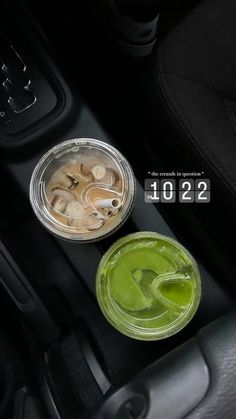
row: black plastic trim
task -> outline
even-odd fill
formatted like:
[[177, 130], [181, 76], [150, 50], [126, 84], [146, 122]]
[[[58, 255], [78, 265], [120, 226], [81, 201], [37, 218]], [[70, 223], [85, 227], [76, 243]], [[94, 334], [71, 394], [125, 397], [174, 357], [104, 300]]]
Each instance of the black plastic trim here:
[[78, 96], [74, 98], [71, 93], [72, 89], [66, 82], [54, 63], [52, 58], [53, 54], [38, 25], [35, 24], [33, 19], [24, 6], [24, 2], [16, 1], [9, 5], [5, 6], [5, 20], [13, 22], [8, 27], [14, 26], [26, 40], [27, 47], [32, 59], [38, 67], [42, 75], [49, 84], [57, 97], [57, 104], [51, 112], [28, 127], [13, 134], [8, 134], [1, 132], [0, 137], [0, 148], [5, 154], [10, 154], [11, 159], [18, 158], [20, 150], [27, 152], [39, 142], [46, 139], [42, 137], [46, 134], [50, 135], [51, 131], [57, 127], [62, 128], [66, 118], [73, 120], [74, 116], [78, 114], [80, 106], [80, 100]]
[[[195, 339], [194, 338], [164, 357], [145, 370], [129, 383], [115, 393], [102, 404], [102, 406], [90, 415], [86, 416], [87, 419], [103, 419], [120, 418], [120, 412], [122, 407], [127, 406], [128, 411], [127, 418], [132, 417], [136, 419], [181, 419], [193, 409], [204, 397], [210, 385], [209, 371], [202, 353]], [[146, 411], [139, 415], [136, 412], [136, 401], [140, 401], [140, 395], [146, 400]], [[143, 411], [145, 406], [143, 402]]]
[[44, 305], [15, 261], [4, 243], [0, 239], [0, 284], [2, 284], [8, 294], [24, 317], [27, 322], [31, 327], [42, 345], [46, 347], [47, 346], [59, 338], [60, 334], [60, 330]]

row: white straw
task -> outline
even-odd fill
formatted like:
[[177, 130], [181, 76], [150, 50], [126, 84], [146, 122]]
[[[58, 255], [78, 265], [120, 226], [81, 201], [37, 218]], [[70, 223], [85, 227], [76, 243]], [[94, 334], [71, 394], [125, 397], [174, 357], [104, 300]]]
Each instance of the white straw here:
[[117, 198], [113, 198], [113, 199], [94, 200], [96, 201], [94, 203], [97, 208], [111, 208], [116, 209], [120, 207], [121, 205], [121, 200]]

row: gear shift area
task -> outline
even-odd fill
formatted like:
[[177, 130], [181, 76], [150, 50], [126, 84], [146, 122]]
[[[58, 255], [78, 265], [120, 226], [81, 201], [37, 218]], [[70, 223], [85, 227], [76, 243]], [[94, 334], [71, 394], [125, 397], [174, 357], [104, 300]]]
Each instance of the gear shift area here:
[[72, 106], [72, 96], [69, 88], [49, 55], [48, 50], [49, 46], [35, 25], [33, 17], [22, 13], [17, 13], [17, 7], [11, 8], [10, 5], [4, 7], [4, 13], [0, 17], [0, 135], [0, 149], [8, 150], [17, 147], [30, 146], [32, 142], [32, 133], [34, 133], [34, 145], [37, 137], [42, 138], [43, 134], [49, 127], [53, 128], [59, 124], [68, 114]]

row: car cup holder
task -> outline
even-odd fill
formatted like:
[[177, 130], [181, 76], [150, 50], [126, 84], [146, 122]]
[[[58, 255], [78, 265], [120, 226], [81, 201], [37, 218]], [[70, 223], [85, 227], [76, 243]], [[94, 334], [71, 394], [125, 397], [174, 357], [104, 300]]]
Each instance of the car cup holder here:
[[[194, 315], [199, 305], [201, 293], [201, 283], [199, 271], [196, 263], [188, 251], [176, 241], [168, 237], [152, 232], [141, 231], [122, 238], [112, 245], [100, 262], [97, 273], [96, 282], [97, 298], [102, 311], [109, 322], [122, 333], [133, 338], [143, 340], [159, 340], [175, 334], [188, 324]], [[43, 156], [35, 167], [30, 184], [30, 200], [34, 211], [38, 219], [50, 232], [59, 237], [78, 243], [92, 242], [109, 236], [121, 226], [130, 214], [134, 203], [135, 187], [135, 178], [130, 165], [120, 152], [112, 146], [95, 139], [81, 138], [63, 142], [54, 147]]]

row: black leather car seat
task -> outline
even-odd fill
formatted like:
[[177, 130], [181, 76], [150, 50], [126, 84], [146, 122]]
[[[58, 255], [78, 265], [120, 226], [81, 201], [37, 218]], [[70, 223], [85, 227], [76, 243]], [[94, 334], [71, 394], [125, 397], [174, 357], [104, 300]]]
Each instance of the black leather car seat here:
[[131, 418], [146, 419], [235, 419], [236, 404], [235, 391], [236, 369], [236, 336], [235, 329], [236, 313], [232, 312], [205, 327], [193, 338], [153, 364], [142, 372], [126, 385], [108, 397], [101, 406], [92, 413], [87, 415], [86, 419], [127, 419]]
[[[151, 65], [145, 77], [147, 100], [144, 105], [148, 111], [149, 122], [152, 126], [152, 150], [157, 154], [163, 153], [169, 169], [173, 170], [198, 171], [203, 173], [203, 177], [211, 179], [212, 196], [210, 204], [200, 205], [192, 205], [190, 210], [196, 212], [197, 216], [213, 241], [218, 243], [233, 264], [231, 268], [235, 270], [235, 251], [228, 234], [235, 234], [236, 228], [236, 66], [236, 0], [204, 0], [163, 40], [154, 52]], [[161, 127], [162, 137], [159, 136], [161, 120]]]

